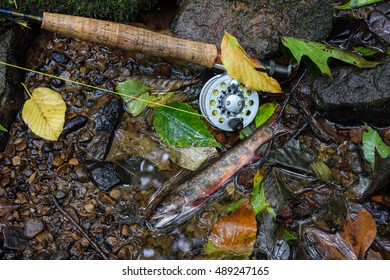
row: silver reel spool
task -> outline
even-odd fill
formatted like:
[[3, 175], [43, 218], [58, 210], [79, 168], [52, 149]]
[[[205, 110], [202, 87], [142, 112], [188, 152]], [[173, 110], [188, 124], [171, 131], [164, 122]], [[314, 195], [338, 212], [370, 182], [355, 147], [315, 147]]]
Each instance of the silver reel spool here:
[[222, 75], [217, 75], [210, 79], [202, 88], [199, 99], [200, 110], [208, 122], [215, 127], [225, 131], [236, 131], [245, 127], [251, 123], [255, 117], [259, 107], [259, 99], [257, 91], [252, 90], [247, 88], [237, 80], [233, 79], [227, 74], [220, 74]]

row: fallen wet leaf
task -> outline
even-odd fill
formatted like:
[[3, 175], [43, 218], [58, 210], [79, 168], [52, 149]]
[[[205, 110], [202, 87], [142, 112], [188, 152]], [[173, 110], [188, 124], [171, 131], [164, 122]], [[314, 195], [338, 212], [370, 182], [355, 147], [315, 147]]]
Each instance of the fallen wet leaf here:
[[325, 259], [335, 259], [354, 260], [358, 259], [360, 260], [365, 259], [365, 253], [371, 245], [375, 238], [377, 230], [375, 221], [369, 212], [365, 210], [361, 210], [353, 222], [349, 216], [345, 220], [341, 231], [334, 234], [325, 232], [316, 228], [308, 228], [306, 231], [308, 237], [314, 241], [316, 249], [321, 256]]
[[33, 132], [37, 135], [45, 139], [55, 141], [59, 138], [64, 126], [65, 118], [66, 105], [60, 94], [48, 88], [35, 88], [32, 95], [23, 84], [30, 98], [25, 103], [22, 110], [22, 118]]
[[188, 147], [192, 146], [199, 147], [204, 147], [211, 146], [220, 147], [220, 144], [218, 143], [202, 121], [196, 111], [189, 105], [185, 103], [175, 102], [167, 104], [168, 106], [157, 108], [154, 113], [153, 123], [157, 133], [165, 143], [172, 147]]
[[8, 132], [8, 130], [0, 124], [0, 131]]
[[227, 32], [226, 31], [221, 44], [221, 59], [226, 70], [231, 77], [240, 81], [247, 87], [254, 90], [272, 93], [281, 93], [282, 91], [279, 82], [265, 73], [256, 69], [265, 69], [261, 65], [257, 64], [246, 54], [244, 50], [238, 42], [236, 38]]
[[328, 58], [334, 58], [356, 66], [360, 68], [372, 68], [379, 64], [378, 62], [369, 61], [358, 55], [326, 45], [321, 43], [290, 37], [282, 37], [282, 44], [288, 48], [291, 52], [299, 65], [301, 60], [303, 56], [307, 56], [317, 65], [321, 72], [331, 77], [332, 77], [331, 71], [328, 65]]
[[209, 241], [205, 249], [206, 253], [218, 253], [225, 252], [242, 256], [249, 256], [253, 251], [256, 238], [257, 226], [253, 210], [248, 200], [244, 200], [240, 207], [236, 209], [228, 215], [219, 219], [217, 223], [215, 224], [209, 237]]
[[370, 127], [371, 126], [366, 125], [366, 127], [367, 131], [363, 132], [362, 140], [364, 156], [369, 163], [373, 171], [375, 168], [375, 164], [376, 150], [382, 158], [387, 158], [390, 154], [390, 146], [383, 142], [382, 138], [380, 136], [377, 131]]
[[336, 6], [336, 8], [341, 10], [348, 9], [352, 9], [361, 7], [374, 4], [379, 2], [383, 2], [385, 0], [350, 0], [350, 1], [342, 5]]
[[263, 166], [256, 174], [254, 179], [252, 195], [251, 202], [255, 216], [259, 213], [265, 210], [271, 214], [275, 218], [276, 214], [271, 206], [267, 201], [267, 200], [265, 196], [265, 192], [263, 182], [263, 180], [265, 169]]

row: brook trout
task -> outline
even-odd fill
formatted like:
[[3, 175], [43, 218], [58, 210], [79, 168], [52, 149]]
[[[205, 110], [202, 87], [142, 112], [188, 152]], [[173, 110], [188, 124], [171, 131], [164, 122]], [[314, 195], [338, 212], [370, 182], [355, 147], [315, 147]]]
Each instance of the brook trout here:
[[168, 230], [175, 225], [180, 225], [195, 215], [202, 207], [215, 199], [215, 194], [220, 190], [224, 183], [229, 179], [240, 169], [249, 163], [254, 156], [258, 148], [275, 137], [290, 132], [290, 130], [279, 123], [274, 122], [272, 125], [260, 127], [249, 137], [222, 155], [218, 160], [207, 166], [202, 170], [191, 176], [184, 182], [179, 183], [176, 188], [172, 189], [164, 185], [151, 200], [147, 208], [148, 224], [151, 230]]

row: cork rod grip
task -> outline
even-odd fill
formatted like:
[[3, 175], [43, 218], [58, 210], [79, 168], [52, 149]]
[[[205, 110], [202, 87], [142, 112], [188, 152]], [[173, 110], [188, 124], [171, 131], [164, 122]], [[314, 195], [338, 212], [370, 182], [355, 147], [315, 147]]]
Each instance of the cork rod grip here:
[[173, 37], [161, 34], [144, 29], [122, 24], [115, 23], [99, 20], [74, 16], [50, 13], [44, 13], [41, 28], [53, 32], [108, 46], [115, 47], [127, 50], [142, 52], [151, 55], [167, 58], [175, 58], [210, 68], [213, 67], [217, 57], [217, 49], [215, 45], [192, 41]]

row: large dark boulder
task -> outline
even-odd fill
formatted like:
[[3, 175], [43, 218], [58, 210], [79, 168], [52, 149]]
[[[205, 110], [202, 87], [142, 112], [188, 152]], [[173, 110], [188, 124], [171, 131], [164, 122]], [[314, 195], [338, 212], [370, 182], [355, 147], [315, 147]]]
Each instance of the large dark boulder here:
[[[24, 72], [14, 68], [0, 64], [0, 124], [9, 129], [16, 115], [24, 101], [23, 94], [23, 89], [20, 82], [24, 80]], [[33, 35], [31, 33], [21, 29], [21, 28], [17, 26], [12, 28], [0, 28], [0, 61], [21, 66], [23, 65], [28, 42], [30, 41]], [[8, 137], [8, 133], [2, 132], [0, 130], [0, 151], [3, 151], [7, 142]]]
[[386, 59], [383, 63], [372, 69], [360, 69], [356, 67], [348, 65], [333, 70], [333, 78], [324, 76], [316, 80], [313, 85], [312, 92], [312, 96], [317, 108], [328, 118], [341, 123], [352, 124], [364, 121], [371, 123], [378, 126], [386, 126], [390, 125], [390, 63], [390, 59]]
[[267, 1], [263, 0], [253, 1], [209, 0], [188, 0], [182, 2], [180, 11], [172, 27], [173, 33], [180, 37], [215, 44], [219, 46], [225, 31], [227, 31], [236, 37], [243, 46], [245, 50], [251, 54], [260, 56], [271, 52], [277, 50], [280, 36], [291, 36], [316, 41], [326, 38], [332, 26], [333, 8], [333, 1], [329, 0], [310, 0], [306, 1], [300, 0], [283, 0]]

